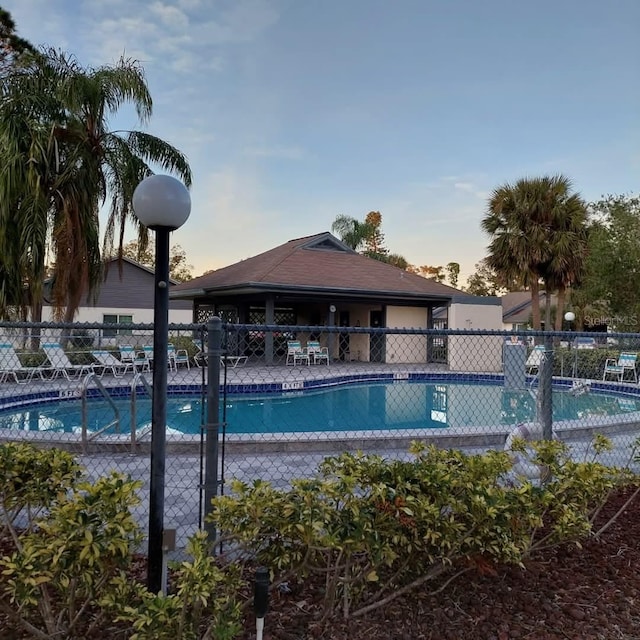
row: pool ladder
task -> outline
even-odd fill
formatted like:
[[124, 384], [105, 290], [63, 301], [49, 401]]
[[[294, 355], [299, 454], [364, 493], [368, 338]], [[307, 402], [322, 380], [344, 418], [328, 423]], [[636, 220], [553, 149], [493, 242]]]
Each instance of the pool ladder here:
[[[87, 454], [87, 445], [101, 434], [115, 426], [115, 433], [120, 433], [120, 413], [117, 406], [95, 372], [91, 372], [84, 378], [80, 388], [82, 417], [81, 435], [82, 449], [83, 453]], [[90, 383], [93, 383], [113, 411], [114, 415], [114, 419], [100, 429], [89, 433], [87, 428], [88, 424], [88, 402], [87, 393]]]
[[[79, 392], [82, 406], [82, 418], [81, 437], [83, 453], [87, 454], [87, 445], [105, 432], [115, 427], [115, 434], [121, 433], [120, 418], [120, 412], [117, 405], [95, 372], [91, 372], [82, 381]], [[98, 430], [88, 433], [88, 416], [89, 412], [88, 401], [88, 391], [89, 387], [96, 387], [113, 412], [114, 418]], [[142, 373], [136, 373], [131, 383], [130, 440], [132, 453], [136, 453], [136, 446], [140, 440], [150, 432], [150, 426], [138, 433], [136, 420], [138, 387], [141, 383], [148, 395], [152, 395], [151, 387]]]
[[131, 452], [132, 454], [136, 452], [136, 446], [141, 439], [150, 433], [151, 427], [149, 426], [145, 428], [139, 433], [137, 431], [137, 388], [140, 382], [151, 399], [152, 395], [152, 390], [150, 385], [142, 373], [138, 373], [135, 374], [131, 384], [131, 399], [130, 422], [131, 444]]

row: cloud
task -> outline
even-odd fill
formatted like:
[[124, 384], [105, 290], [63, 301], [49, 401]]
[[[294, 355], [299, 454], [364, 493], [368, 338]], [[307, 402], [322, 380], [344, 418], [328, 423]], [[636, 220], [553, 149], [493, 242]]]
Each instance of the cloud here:
[[251, 157], [260, 158], [276, 158], [292, 160], [299, 160], [305, 157], [306, 155], [305, 151], [298, 147], [281, 147], [278, 146], [274, 147], [250, 148], [244, 150], [244, 154]]
[[160, 2], [154, 2], [149, 8], [150, 12], [156, 16], [161, 22], [165, 26], [172, 30], [184, 30], [189, 28], [189, 19], [187, 15], [177, 7]]

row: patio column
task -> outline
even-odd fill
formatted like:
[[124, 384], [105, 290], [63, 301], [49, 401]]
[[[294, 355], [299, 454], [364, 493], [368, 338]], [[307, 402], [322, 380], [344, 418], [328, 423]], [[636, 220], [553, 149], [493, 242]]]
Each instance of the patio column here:
[[[432, 361], [433, 341], [433, 336], [429, 335], [427, 338], [427, 345], [426, 362], [429, 363]], [[426, 326], [428, 330], [433, 329], [433, 307], [428, 305], [427, 310], [427, 319]]]
[[[265, 334], [265, 363], [271, 366], [274, 362], [274, 345], [273, 332], [267, 331]], [[268, 296], [265, 301], [265, 324], [270, 325], [275, 325], [275, 305], [273, 296]]]

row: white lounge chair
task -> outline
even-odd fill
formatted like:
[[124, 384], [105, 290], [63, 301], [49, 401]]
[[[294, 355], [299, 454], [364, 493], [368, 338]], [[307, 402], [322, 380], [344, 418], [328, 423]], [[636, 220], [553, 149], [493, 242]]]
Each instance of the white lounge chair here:
[[175, 370], [181, 365], [186, 365], [187, 369], [190, 369], [190, 362], [188, 353], [186, 349], [176, 349], [174, 345], [170, 343], [168, 346], [168, 354], [169, 368]]
[[120, 360], [124, 363], [131, 363], [134, 371], [145, 371], [150, 372], [150, 363], [144, 352], [136, 350], [132, 345], [122, 345], [119, 347], [120, 353]]
[[327, 347], [322, 347], [319, 341], [307, 341], [306, 350], [309, 357], [313, 362], [313, 364], [323, 363], [323, 362], [329, 365], [329, 353]]
[[130, 361], [121, 361], [111, 352], [104, 350], [96, 350], [91, 352], [93, 357], [97, 362], [97, 368], [101, 370], [99, 374], [101, 378], [106, 372], [110, 370], [113, 376], [118, 378], [124, 376], [128, 371], [135, 372], [135, 365]]
[[630, 353], [622, 352], [617, 359], [613, 358], [609, 358], [606, 360], [602, 379], [605, 380], [608, 375], [615, 375], [621, 383], [624, 379], [625, 373], [629, 371], [632, 373], [634, 382], [638, 382], [638, 378], [636, 366], [637, 360], [637, 353]]
[[221, 358], [221, 366], [231, 366], [233, 369], [240, 365], [244, 365], [248, 360], [248, 356], [244, 355], [240, 356], [224, 355]]
[[17, 384], [26, 384], [31, 381], [36, 373], [44, 380], [44, 371], [50, 372], [50, 369], [41, 366], [35, 367], [29, 367], [22, 365], [13, 345], [9, 343], [0, 343], [0, 383], [12, 377]]
[[294, 366], [299, 363], [304, 363], [308, 365], [310, 364], [310, 358], [307, 352], [301, 345], [300, 341], [287, 341], [287, 348], [286, 365], [292, 364]]
[[197, 367], [202, 367], [207, 365], [208, 356], [205, 345], [204, 345], [202, 340], [193, 338], [192, 341], [197, 350], [195, 354], [193, 359], [194, 363]]
[[542, 363], [545, 356], [545, 345], [536, 345], [531, 352], [528, 357], [526, 363], [526, 371], [530, 374], [534, 372], [534, 371], [539, 372]]
[[67, 380], [76, 380], [83, 375], [94, 371], [93, 364], [72, 364], [61, 345], [57, 343], [43, 343], [41, 346], [47, 357], [51, 366], [52, 378], [55, 378], [59, 374], [63, 375]]

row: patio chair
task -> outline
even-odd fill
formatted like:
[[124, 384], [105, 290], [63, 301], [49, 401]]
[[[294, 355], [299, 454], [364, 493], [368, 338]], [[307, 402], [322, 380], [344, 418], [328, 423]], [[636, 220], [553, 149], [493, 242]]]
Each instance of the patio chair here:
[[132, 345], [122, 345], [119, 347], [120, 355], [120, 361], [123, 363], [131, 363], [134, 371], [145, 371], [150, 372], [150, 363], [143, 351], [136, 350]]
[[0, 382], [3, 382], [12, 377], [17, 384], [26, 384], [30, 382], [36, 373], [44, 380], [44, 372], [51, 370], [42, 366], [32, 367], [24, 366], [21, 362], [17, 354], [13, 345], [9, 343], [2, 343], [0, 346]]
[[545, 355], [545, 345], [536, 345], [531, 352], [528, 357], [525, 365], [527, 373], [532, 374], [534, 371], [539, 372], [541, 365]]
[[94, 371], [94, 364], [72, 364], [64, 350], [59, 343], [43, 343], [41, 346], [46, 355], [51, 366], [52, 378], [56, 377], [60, 374], [70, 381], [79, 379], [82, 375], [90, 373]]
[[324, 362], [329, 366], [329, 356], [328, 347], [322, 347], [319, 341], [307, 341], [306, 347], [306, 351], [309, 357], [309, 358], [313, 360], [313, 364], [316, 364]]
[[638, 383], [638, 378], [636, 366], [637, 358], [637, 353], [622, 352], [617, 359], [613, 358], [608, 358], [605, 363], [603, 374], [603, 382], [609, 374], [617, 377], [620, 382], [624, 381], [625, 373], [629, 370], [633, 375], [633, 380]]
[[221, 358], [221, 366], [231, 366], [233, 369], [242, 364], [243, 366], [247, 361], [249, 356], [244, 355], [240, 356], [226, 355], [222, 355]]
[[104, 350], [96, 350], [91, 352], [93, 357], [97, 362], [96, 368], [101, 370], [98, 376], [103, 377], [106, 372], [110, 370], [113, 376], [117, 378], [123, 377], [129, 370], [135, 373], [135, 365], [130, 361], [120, 361], [112, 352]]
[[192, 342], [196, 349], [197, 350], [193, 358], [194, 363], [197, 367], [201, 367], [206, 366], [208, 359], [208, 355], [206, 349], [206, 347], [201, 339], [192, 338]]
[[186, 365], [187, 369], [190, 370], [190, 362], [188, 353], [186, 349], [176, 349], [173, 344], [169, 343], [168, 346], [168, 354], [169, 368], [176, 371], [179, 365]]
[[303, 363], [310, 364], [310, 357], [306, 350], [302, 348], [300, 341], [287, 341], [287, 348], [286, 365], [292, 364], [294, 366], [299, 363]]

